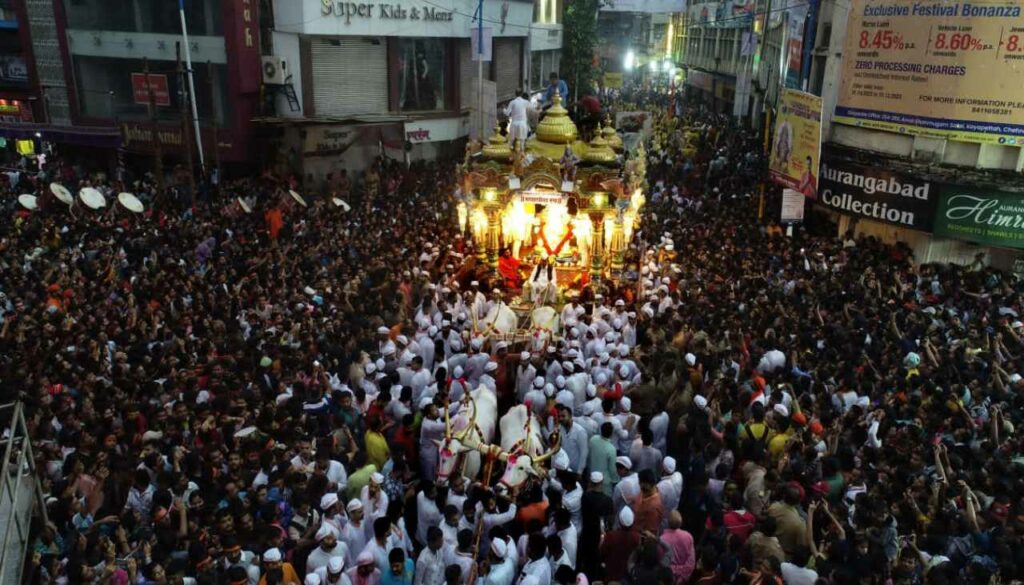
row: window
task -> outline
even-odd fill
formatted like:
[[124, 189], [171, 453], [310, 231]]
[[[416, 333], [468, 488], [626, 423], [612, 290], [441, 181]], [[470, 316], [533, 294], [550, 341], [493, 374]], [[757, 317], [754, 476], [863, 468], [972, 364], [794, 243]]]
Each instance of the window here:
[[447, 63], [446, 44], [445, 39], [419, 39], [403, 38], [398, 40], [399, 60], [398, 83], [400, 108], [404, 111], [432, 111], [445, 109], [446, 88], [445, 83], [445, 71]]
[[[130, 74], [143, 72], [143, 60], [77, 56], [73, 58], [80, 112], [83, 117], [123, 121], [143, 121], [149, 119], [147, 104], [135, 102]], [[225, 114], [228, 110], [226, 71], [225, 65], [213, 65], [213, 83], [206, 63], [193, 63], [198, 116], [202, 126], [211, 125], [214, 117], [220, 126], [225, 126]], [[166, 75], [172, 105], [157, 107], [155, 112], [158, 120], [168, 122], [181, 120], [181, 83], [173, 62], [150, 61], [151, 74]]]
[[[101, 30], [166, 34], [181, 34], [178, 2], [163, 0], [64, 0], [68, 28], [82, 30]], [[190, 34], [200, 36], [219, 36], [223, 35], [222, 0], [190, 0], [186, 2], [185, 14]]]

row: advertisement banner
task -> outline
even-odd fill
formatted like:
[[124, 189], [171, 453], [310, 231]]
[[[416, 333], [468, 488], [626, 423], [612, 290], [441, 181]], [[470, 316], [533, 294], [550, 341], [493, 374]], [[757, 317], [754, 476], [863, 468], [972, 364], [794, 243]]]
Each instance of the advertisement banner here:
[[920, 231], [931, 232], [940, 188], [925, 179], [900, 174], [881, 167], [869, 167], [824, 156], [821, 164], [818, 201], [825, 206], [842, 213]]
[[149, 87], [147, 87], [146, 80], [146, 74], [142, 73], [131, 73], [131, 80], [135, 104], [150, 105], [150, 89], [152, 90], [153, 104], [157, 106], [169, 106], [171, 102], [168, 87], [168, 79], [166, 75], [162, 74], [149, 74]]
[[803, 194], [798, 191], [791, 189], [784, 189], [783, 194], [780, 220], [782, 224], [791, 224], [803, 221], [805, 208], [806, 199]]
[[846, 124], [901, 133], [927, 135], [979, 143], [1024, 144], [1024, 103], [1019, 90], [1024, 84], [1024, 18], [1019, 0], [973, 0], [966, 2], [923, 3], [916, 0], [853, 0], [846, 36], [839, 94], [834, 121]]
[[683, 12], [686, 4], [684, 0], [608, 0], [601, 5], [600, 10], [606, 12], [630, 12], [653, 13], [670, 13]]
[[822, 100], [819, 96], [787, 88], [783, 90], [779, 103], [779, 111], [773, 139], [769, 168], [770, 178], [785, 187], [797, 190], [812, 199], [816, 198], [818, 170], [820, 160]]
[[1012, 248], [1024, 248], [1024, 194], [953, 185], [943, 185], [939, 210], [935, 218], [934, 233], [941, 236], [993, 246]]
[[605, 72], [603, 78], [603, 83], [606, 88], [618, 89], [623, 87], [624, 81], [624, 75], [620, 72]]
[[689, 5], [688, 12], [689, 26], [702, 26], [715, 24], [718, 15], [719, 5], [717, 2], [707, 2], [703, 3]]
[[785, 62], [785, 87], [799, 89], [802, 85], [801, 80], [802, 62], [804, 42], [804, 30], [808, 12], [808, 3], [802, 3], [791, 6], [787, 11], [786, 51]]
[[755, 5], [752, 0], [726, 0], [719, 5], [716, 25], [727, 28], [747, 28], [752, 26]]

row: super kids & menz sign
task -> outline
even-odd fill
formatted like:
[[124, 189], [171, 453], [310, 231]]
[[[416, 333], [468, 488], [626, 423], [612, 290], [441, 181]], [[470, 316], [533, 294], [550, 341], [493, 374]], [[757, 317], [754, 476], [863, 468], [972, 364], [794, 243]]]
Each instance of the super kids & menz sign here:
[[415, 7], [406, 7], [399, 4], [389, 3], [367, 3], [347, 2], [339, 0], [321, 0], [323, 16], [332, 15], [345, 19], [345, 25], [351, 24], [352, 18], [375, 18], [388, 20], [452, 21], [454, 12], [436, 8], [431, 6]]

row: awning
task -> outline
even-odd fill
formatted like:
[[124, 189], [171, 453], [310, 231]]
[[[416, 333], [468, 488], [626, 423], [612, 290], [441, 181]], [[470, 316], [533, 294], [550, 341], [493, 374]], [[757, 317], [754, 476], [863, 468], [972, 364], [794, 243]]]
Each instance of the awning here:
[[122, 144], [122, 136], [119, 128], [113, 127], [63, 126], [55, 126], [47, 124], [15, 123], [0, 123], [0, 137], [11, 139], [25, 139], [38, 137], [49, 142], [106, 148], [116, 148]]

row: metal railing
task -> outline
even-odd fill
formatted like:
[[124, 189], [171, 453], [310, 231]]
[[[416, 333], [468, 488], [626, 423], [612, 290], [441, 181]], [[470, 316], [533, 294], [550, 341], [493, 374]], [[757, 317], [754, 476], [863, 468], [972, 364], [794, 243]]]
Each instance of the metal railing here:
[[[21, 512], [24, 497], [34, 498], [27, 510], [37, 510], [44, 525], [48, 522], [47, 514], [29, 435], [22, 401], [0, 405], [0, 417], [10, 413], [9, 425], [0, 443], [4, 446], [3, 465], [3, 476], [0, 482], [0, 512], [9, 507], [9, 517], [0, 542], [0, 578], [6, 582], [17, 583], [21, 581], [21, 570], [25, 563], [30, 537], [33, 514], [25, 514]], [[17, 555], [11, 555], [11, 537], [17, 537]], [[8, 579], [13, 569], [16, 580]], [[31, 488], [23, 489], [24, 484], [31, 482]]]

